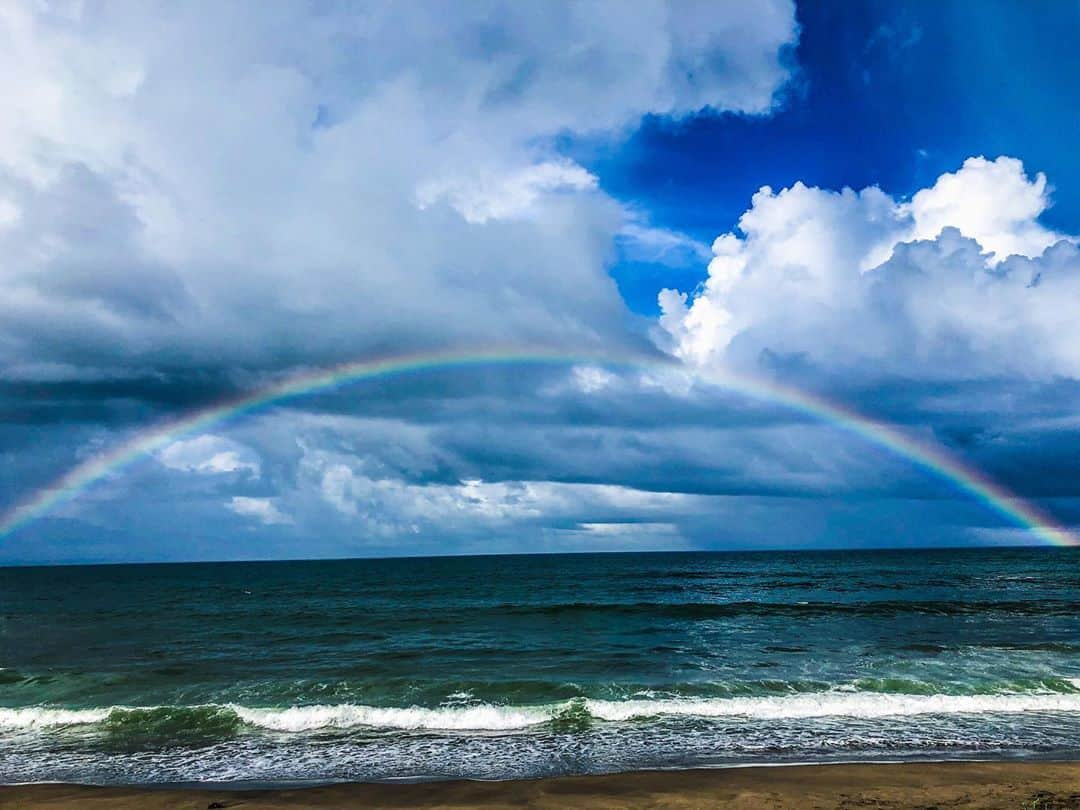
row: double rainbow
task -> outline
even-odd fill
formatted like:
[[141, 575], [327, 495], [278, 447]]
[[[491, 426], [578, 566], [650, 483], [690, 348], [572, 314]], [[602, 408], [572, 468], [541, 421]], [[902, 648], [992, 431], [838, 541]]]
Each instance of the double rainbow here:
[[[461, 353], [428, 353], [346, 363], [332, 368], [300, 375], [203, 408], [175, 420], [151, 426], [109, 450], [82, 463], [0, 515], [0, 537], [8, 535], [78, 495], [99, 480], [122, 469], [185, 436], [200, 432], [225, 421], [307, 395], [357, 382], [446, 369], [504, 365], [587, 365], [635, 370], [686, 370], [672, 362], [635, 356], [579, 355], [530, 351], [504, 350]], [[944, 448], [922, 443], [893, 427], [872, 420], [847, 407], [812, 394], [770, 381], [732, 373], [714, 374], [692, 372], [708, 383], [747, 397], [791, 408], [861, 437], [923, 467], [1047, 543], [1060, 546], [1079, 545], [1080, 540], [1046, 514], [948, 453]]]

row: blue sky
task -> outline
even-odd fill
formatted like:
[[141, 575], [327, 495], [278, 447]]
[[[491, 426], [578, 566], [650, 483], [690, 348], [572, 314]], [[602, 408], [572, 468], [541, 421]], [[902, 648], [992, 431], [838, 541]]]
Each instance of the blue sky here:
[[0, 563], [348, 556], [485, 552], [959, 545], [1034, 542], [1033, 536], [921, 466], [804, 412], [703, 382], [733, 374], [818, 395], [968, 465], [1066, 528], [1080, 525], [1080, 159], [1079, 7], [1072, 3], [762, 3], [741, 7], [642, 0], [632, 13], [601, 3], [305, 6], [16, 5], [4, 21], [0, 76], [11, 108], [0, 134], [0, 512], [35, 501], [65, 473], [187, 413], [337, 364], [391, 355], [507, 350], [667, 359], [668, 373], [591, 363], [427, 371], [293, 400], [171, 439], [0, 537]]

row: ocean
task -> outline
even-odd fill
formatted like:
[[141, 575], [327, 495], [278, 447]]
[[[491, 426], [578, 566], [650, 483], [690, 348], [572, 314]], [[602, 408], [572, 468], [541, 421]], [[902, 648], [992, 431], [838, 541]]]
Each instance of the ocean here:
[[507, 778], [638, 769], [863, 760], [1076, 757], [1080, 748], [1080, 549], [997, 549], [987, 550], [615, 554], [21, 568], [0, 569], [0, 782], [287, 784], [344, 780]]

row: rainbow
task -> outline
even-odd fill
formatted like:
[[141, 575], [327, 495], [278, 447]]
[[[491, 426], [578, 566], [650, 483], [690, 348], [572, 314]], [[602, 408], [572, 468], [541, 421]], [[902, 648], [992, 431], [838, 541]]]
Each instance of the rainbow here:
[[948, 453], [944, 448], [923, 443], [890, 426], [872, 420], [851, 409], [818, 396], [770, 381], [732, 373], [715, 374], [693, 371], [670, 360], [651, 357], [552, 353], [533, 351], [501, 350], [460, 353], [429, 353], [352, 362], [291, 377], [258, 390], [213, 404], [174, 420], [153, 425], [107, 451], [85, 461], [0, 515], [0, 537], [6, 536], [80, 494], [96, 482], [188, 435], [198, 433], [222, 422], [297, 398], [357, 382], [446, 369], [503, 365], [588, 365], [630, 370], [687, 372], [707, 383], [747, 397], [787, 407], [843, 429], [923, 467], [1048, 544], [1061, 546], [1080, 545], [1080, 540], [1046, 514]]

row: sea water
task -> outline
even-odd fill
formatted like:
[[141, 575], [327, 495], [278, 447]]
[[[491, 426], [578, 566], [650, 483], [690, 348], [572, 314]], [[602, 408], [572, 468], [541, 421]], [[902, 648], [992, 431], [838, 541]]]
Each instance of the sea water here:
[[615, 554], [0, 569], [0, 783], [54, 780], [102, 783], [209, 782], [266, 783], [407, 778], [505, 778], [636, 769], [793, 762], [963, 758], [1075, 757], [1080, 750], [1080, 549], [998, 550]]

